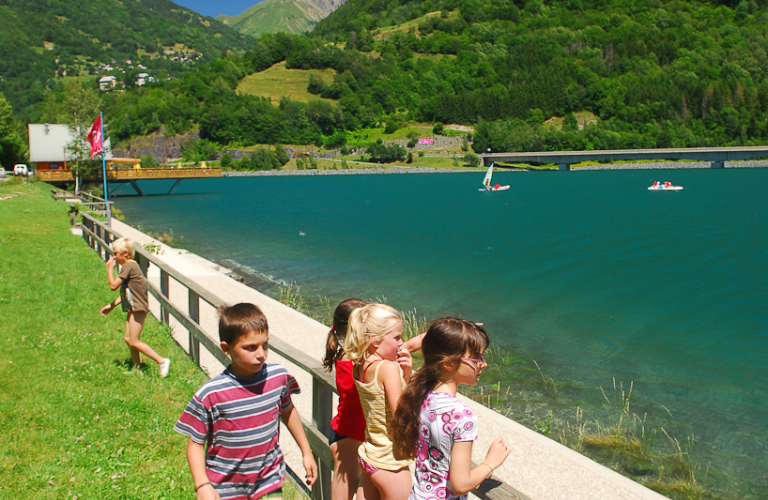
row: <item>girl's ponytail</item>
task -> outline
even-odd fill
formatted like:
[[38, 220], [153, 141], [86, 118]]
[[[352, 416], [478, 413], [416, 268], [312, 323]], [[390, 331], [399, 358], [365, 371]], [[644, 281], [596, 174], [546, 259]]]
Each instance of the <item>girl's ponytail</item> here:
[[405, 390], [401, 395], [391, 425], [394, 457], [400, 460], [414, 458], [416, 454], [416, 450], [418, 443], [420, 416], [421, 407], [429, 392], [437, 385], [440, 373], [440, 363], [426, 364], [413, 375]]
[[343, 344], [347, 332], [350, 315], [356, 309], [365, 306], [366, 302], [360, 299], [352, 298], [340, 303], [335, 309], [333, 319], [333, 324], [328, 334], [326, 345], [326, 353], [323, 359], [323, 366], [329, 371], [333, 368], [336, 360], [341, 358], [344, 353]]
[[415, 457], [419, 439], [419, 429], [421, 408], [430, 391], [439, 384], [442, 363], [458, 361], [466, 352], [473, 356], [482, 356], [489, 344], [489, 338], [483, 328], [469, 321], [451, 317], [442, 317], [431, 323], [422, 342], [422, 351], [424, 358], [424, 364], [413, 376], [400, 398], [391, 426], [391, 431], [395, 457], [399, 459]]

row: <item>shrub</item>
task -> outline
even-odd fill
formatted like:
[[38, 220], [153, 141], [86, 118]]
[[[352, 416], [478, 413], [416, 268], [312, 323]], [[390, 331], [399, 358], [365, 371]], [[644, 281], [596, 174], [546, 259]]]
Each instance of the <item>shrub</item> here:
[[226, 153], [221, 157], [220, 162], [221, 167], [225, 168], [229, 168], [232, 167], [233, 161], [232, 156], [227, 153]]
[[155, 168], [159, 167], [159, 164], [155, 158], [151, 153], [141, 156], [141, 168]]
[[307, 85], [307, 90], [310, 94], [317, 95], [321, 94], [324, 89], [324, 83], [321, 77], [315, 73], [310, 73], [308, 87]]
[[378, 143], [369, 145], [366, 152], [371, 155], [370, 161], [375, 162], [387, 163], [405, 160], [405, 150], [399, 145], [386, 146], [377, 142]]
[[385, 134], [391, 134], [395, 132], [400, 128], [400, 124], [397, 120], [391, 119], [387, 121], [385, 128]]
[[433, 126], [433, 134], [438, 135], [444, 135], [445, 133], [444, 128], [444, 124], [439, 122]]
[[277, 145], [274, 150], [274, 154], [276, 159], [279, 164], [278, 168], [284, 166], [289, 160], [288, 154], [283, 146]]
[[473, 153], [468, 153], [463, 157], [463, 161], [473, 167], [475, 167], [479, 165], [480, 161], [479, 156]]

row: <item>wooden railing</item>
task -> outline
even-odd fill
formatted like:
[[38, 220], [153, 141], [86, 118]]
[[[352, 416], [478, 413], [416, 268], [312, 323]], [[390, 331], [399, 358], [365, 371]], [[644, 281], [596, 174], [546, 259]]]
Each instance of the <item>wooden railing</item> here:
[[[107, 169], [107, 177], [109, 181], [132, 180], [195, 178], [221, 177], [221, 169], [217, 167], [215, 168], [186, 167], [182, 168], [172, 167], [165, 167], [163, 168], [142, 168], [138, 169], [130, 168], [113, 168]], [[41, 181], [50, 182], [64, 182], [75, 181], [71, 170], [59, 170], [39, 169], [35, 173]], [[101, 179], [101, 172], [96, 176]]]
[[74, 177], [71, 170], [60, 170], [38, 169], [35, 173], [41, 181], [48, 182], [74, 182]]
[[203, 168], [195, 167], [187, 168], [165, 167], [163, 168], [142, 168], [138, 169], [128, 168], [115, 169], [107, 171], [107, 176], [109, 180], [135, 180], [158, 179], [196, 178], [217, 177], [221, 177], [221, 168]]
[[[200, 347], [204, 349], [225, 366], [229, 364], [229, 358], [203, 330], [200, 324], [200, 308], [201, 300], [216, 308], [226, 302], [197, 283], [191, 280], [137, 244], [135, 248], [135, 258], [145, 276], [150, 262], [160, 270], [160, 289], [147, 279], [147, 288], [160, 304], [160, 320], [167, 325], [171, 315], [188, 331], [189, 339], [187, 352], [200, 367]], [[275, 337], [270, 335], [270, 348], [312, 376], [312, 423], [302, 420], [310, 445], [318, 463], [319, 477], [312, 490], [312, 496], [317, 500], [331, 500], [330, 490], [333, 461], [327, 438], [331, 430], [330, 424], [333, 414], [333, 395], [336, 391], [334, 375], [327, 372], [319, 361]], [[84, 213], [81, 227], [83, 238], [89, 246], [97, 251], [102, 259], [107, 260], [113, 253], [110, 247], [111, 242], [120, 237], [118, 233], [102, 222]], [[488, 478], [472, 493], [484, 500], [531, 500], [510, 486], [494, 478]], [[182, 311], [169, 301], [169, 282], [171, 278], [188, 290], [188, 314]]]

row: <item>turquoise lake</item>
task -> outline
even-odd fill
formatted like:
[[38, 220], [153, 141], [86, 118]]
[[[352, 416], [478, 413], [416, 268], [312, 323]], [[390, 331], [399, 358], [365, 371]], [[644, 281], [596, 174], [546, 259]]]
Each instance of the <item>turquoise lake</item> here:
[[[175, 195], [115, 198], [128, 223], [148, 231], [172, 230], [178, 245], [213, 260], [235, 265], [271, 283], [296, 283], [304, 296], [326, 296], [333, 305], [346, 297], [385, 298], [390, 305], [431, 319], [445, 313], [483, 322], [495, 343], [525, 359], [536, 360], [548, 378], [573, 382], [582, 392], [573, 396], [572, 406], [600, 407], [601, 387], [613, 391], [613, 378], [634, 387], [635, 408], [664, 424], [682, 442], [695, 434], [694, 456], [701, 462], [755, 484], [764, 484], [768, 463], [768, 169], [633, 170], [552, 172], [497, 172], [493, 181], [513, 186], [508, 192], [478, 193], [483, 173], [223, 178], [183, 181]], [[685, 188], [682, 192], [649, 192], [652, 180], [670, 181]], [[142, 183], [147, 192], [165, 193], [170, 182]]]

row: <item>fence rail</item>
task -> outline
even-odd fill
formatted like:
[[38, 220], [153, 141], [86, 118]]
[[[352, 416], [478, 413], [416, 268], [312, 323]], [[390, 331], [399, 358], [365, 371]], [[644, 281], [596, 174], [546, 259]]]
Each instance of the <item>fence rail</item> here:
[[[197, 283], [187, 278], [181, 273], [138, 245], [135, 248], [135, 258], [145, 275], [150, 262], [160, 270], [160, 289], [147, 280], [148, 291], [160, 302], [162, 323], [168, 324], [171, 315], [189, 332], [189, 347], [186, 351], [200, 367], [200, 350], [201, 346], [225, 366], [229, 363], [228, 357], [204, 331], [199, 322], [200, 300], [204, 301], [214, 308], [224, 304], [222, 299]], [[329, 374], [318, 360], [274, 337], [270, 337], [270, 348], [311, 375], [313, 380], [312, 395], [312, 422], [302, 421], [309, 443], [318, 463], [319, 477], [312, 489], [312, 497], [317, 500], [331, 500], [330, 488], [333, 459], [329, 449], [328, 438], [333, 410], [333, 395], [336, 391], [335, 375]], [[113, 253], [110, 247], [111, 242], [120, 237], [118, 233], [102, 222], [83, 212], [82, 232], [83, 238], [90, 247], [97, 251], [102, 259], [107, 260]], [[488, 478], [473, 493], [483, 500], [531, 500], [510, 486], [494, 478]], [[188, 290], [188, 314], [180, 310], [169, 300], [169, 282], [171, 278]]]

